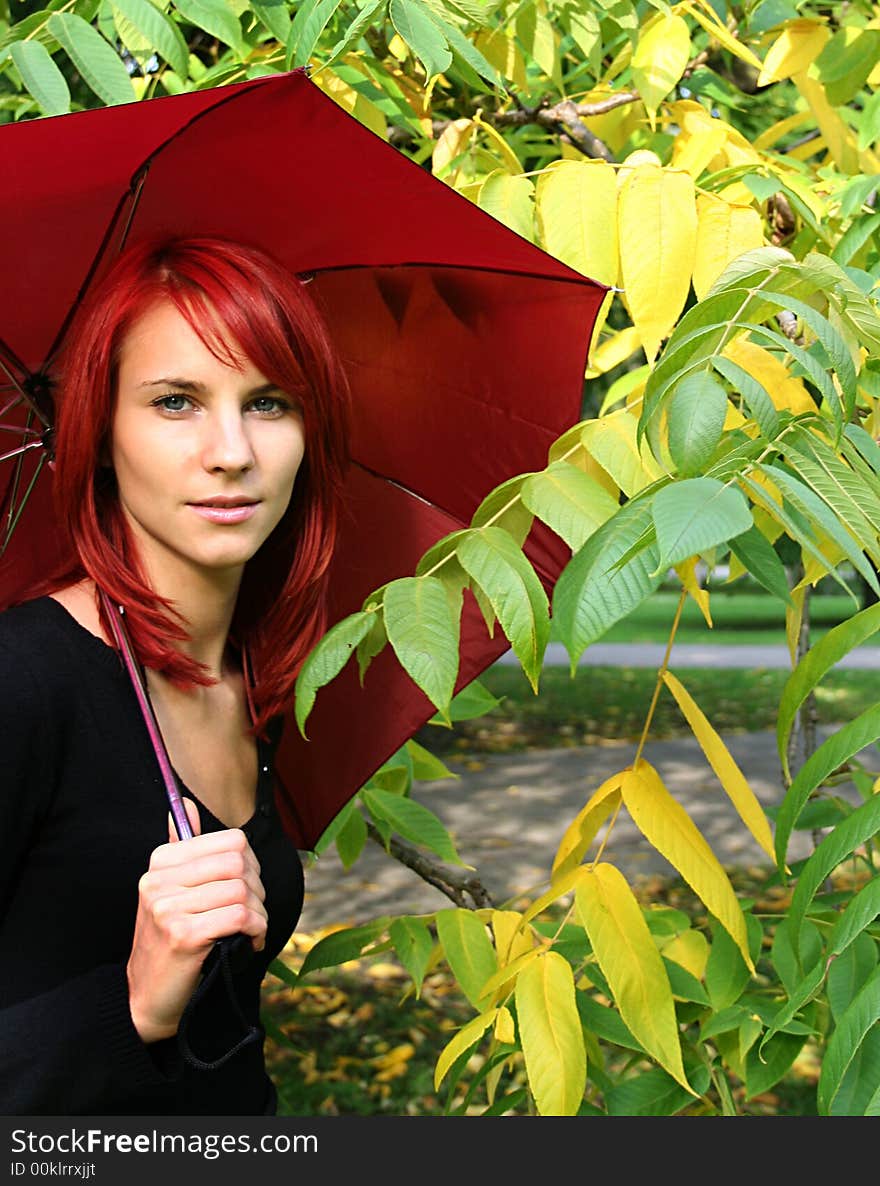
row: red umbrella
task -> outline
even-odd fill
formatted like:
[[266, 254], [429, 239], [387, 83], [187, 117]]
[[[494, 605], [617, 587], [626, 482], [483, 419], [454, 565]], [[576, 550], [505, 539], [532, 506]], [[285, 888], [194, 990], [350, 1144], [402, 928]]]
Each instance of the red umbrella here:
[[[0, 300], [0, 450], [12, 469], [0, 482], [7, 527], [17, 522], [0, 565], [0, 604], [6, 604], [54, 561], [58, 548], [41, 436], [52, 418], [38, 378], [49, 369], [77, 302], [124, 244], [162, 232], [224, 235], [264, 248], [297, 274], [312, 274], [315, 291], [349, 371], [355, 406], [348, 507], [334, 567], [331, 623], [360, 608], [365, 595], [391, 579], [412, 574], [420, 557], [439, 537], [465, 526], [488, 491], [512, 475], [544, 468], [550, 443], [580, 417], [584, 372], [590, 337], [606, 288], [563, 265], [442, 184], [342, 110], [299, 70], [226, 87], [0, 127], [4, 180], [0, 198], [4, 271]], [[330, 820], [380, 765], [435, 711], [387, 649], [372, 662], [361, 689], [353, 663], [317, 696], [305, 742], [291, 719], [278, 751], [279, 810], [297, 846], [311, 849]], [[458, 688], [471, 681], [507, 648], [503, 634], [490, 639], [475, 601], [466, 595]], [[537, 523], [525, 549], [549, 591], [570, 553], [557, 537]]]

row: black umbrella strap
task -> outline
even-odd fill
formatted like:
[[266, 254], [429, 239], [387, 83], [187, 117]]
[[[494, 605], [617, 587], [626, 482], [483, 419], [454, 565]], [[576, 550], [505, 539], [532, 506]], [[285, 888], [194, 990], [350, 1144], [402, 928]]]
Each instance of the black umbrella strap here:
[[[178, 1046], [185, 1062], [200, 1071], [217, 1069], [238, 1053], [242, 1048], [262, 1038], [263, 1034], [261, 1027], [249, 1023], [240, 1006], [232, 980], [231, 957], [237, 947], [246, 942], [242, 935], [220, 940], [215, 944], [212, 955], [217, 954], [208, 970], [190, 998], [183, 1012], [178, 1029]], [[187, 1030], [194, 1011], [199, 1002], [210, 990], [222, 970], [227, 995], [245, 1032], [238, 1042], [217, 1059], [210, 1061], [203, 1060], [193, 1052], [186, 1035]]]

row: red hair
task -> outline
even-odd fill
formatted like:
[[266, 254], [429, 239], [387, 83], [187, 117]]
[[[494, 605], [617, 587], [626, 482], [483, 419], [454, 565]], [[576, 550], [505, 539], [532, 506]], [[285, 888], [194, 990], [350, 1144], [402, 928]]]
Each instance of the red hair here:
[[105, 465], [116, 398], [118, 359], [122, 340], [135, 320], [159, 299], [171, 301], [214, 355], [231, 362], [230, 345], [236, 347], [275, 385], [302, 403], [306, 447], [289, 506], [280, 522], [245, 568], [229, 636], [249, 654], [257, 731], [290, 706], [296, 675], [305, 657], [326, 628], [327, 573], [335, 542], [348, 457], [349, 403], [346, 379], [321, 317], [303, 282], [261, 251], [216, 237], [171, 238], [137, 243], [122, 254], [81, 304], [67, 334], [57, 394], [55, 497], [60, 520], [66, 522], [79, 563], [51, 580], [52, 591], [86, 573], [124, 609], [137, 659], [182, 686], [212, 683], [202, 666], [174, 645], [188, 635], [173, 607], [149, 586], [117, 496], [115, 474]]

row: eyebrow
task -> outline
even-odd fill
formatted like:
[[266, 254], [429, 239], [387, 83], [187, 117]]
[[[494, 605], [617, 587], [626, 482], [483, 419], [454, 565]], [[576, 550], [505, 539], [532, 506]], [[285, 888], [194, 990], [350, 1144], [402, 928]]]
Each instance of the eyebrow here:
[[[139, 384], [139, 388], [151, 388], [161, 386], [170, 386], [187, 392], [202, 393], [207, 392], [207, 386], [202, 382], [173, 377], [164, 377], [154, 380], [145, 381]], [[246, 394], [251, 397], [282, 391], [277, 385], [270, 381], [249, 390]]]

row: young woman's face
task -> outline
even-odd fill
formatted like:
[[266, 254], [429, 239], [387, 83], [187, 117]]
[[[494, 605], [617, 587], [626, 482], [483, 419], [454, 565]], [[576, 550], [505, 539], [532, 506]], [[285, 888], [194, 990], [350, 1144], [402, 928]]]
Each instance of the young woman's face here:
[[304, 452], [303, 418], [296, 402], [277, 389], [245, 358], [238, 370], [215, 358], [174, 305], [165, 301], [152, 306], [132, 326], [122, 343], [119, 361], [117, 402], [111, 432], [111, 459], [117, 480], [120, 502], [154, 585], [165, 575], [173, 578], [182, 566], [240, 577], [241, 570], [277, 525], [288, 506]]

